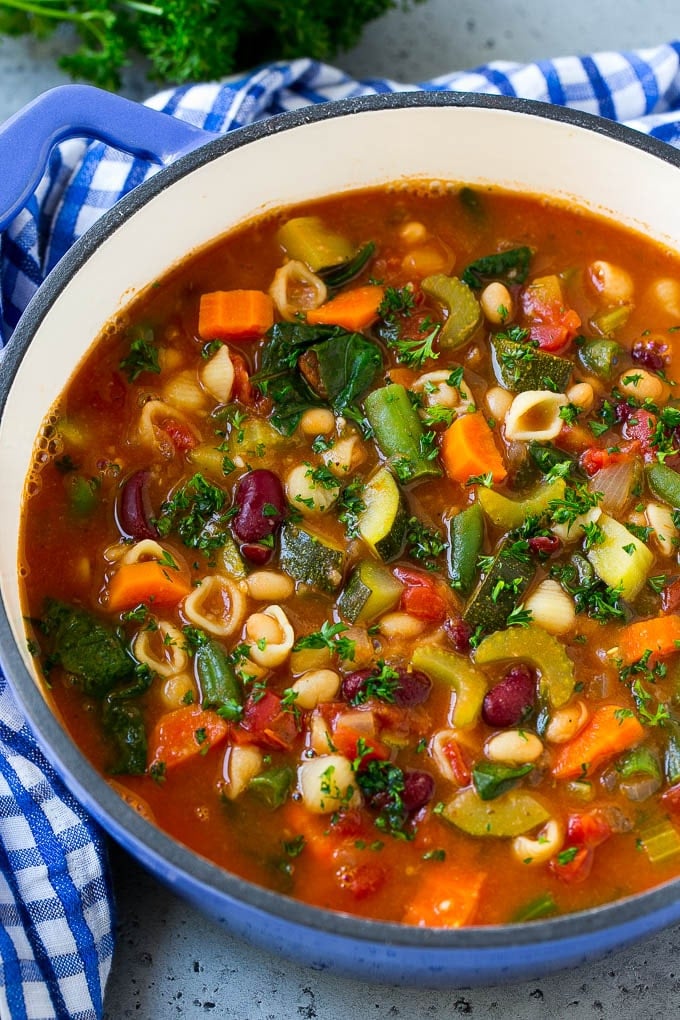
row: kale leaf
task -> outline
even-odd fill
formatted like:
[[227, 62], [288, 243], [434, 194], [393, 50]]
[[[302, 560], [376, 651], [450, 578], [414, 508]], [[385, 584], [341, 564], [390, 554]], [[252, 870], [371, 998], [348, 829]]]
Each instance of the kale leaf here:
[[50, 661], [59, 665], [74, 677], [85, 693], [96, 698], [103, 698], [120, 682], [129, 678], [134, 672], [134, 663], [119, 632], [82, 609], [54, 599], [47, 599], [40, 626], [48, 641], [50, 648]]

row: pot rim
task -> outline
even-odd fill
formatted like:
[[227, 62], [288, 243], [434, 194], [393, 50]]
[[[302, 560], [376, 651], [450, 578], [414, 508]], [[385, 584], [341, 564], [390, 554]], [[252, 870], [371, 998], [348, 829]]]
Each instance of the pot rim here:
[[[207, 860], [145, 820], [129, 807], [87, 760], [58, 721], [22, 660], [0, 597], [0, 659], [11, 688], [46, 757], [53, 763], [56, 751], [56, 770], [85, 809], [123, 846], [132, 841], [139, 859], [159, 877], [176, 871], [203, 890], [207, 897], [214, 893], [291, 924], [367, 944], [374, 943], [413, 950], [470, 951], [529, 946], [550, 942], [567, 942], [582, 936], [629, 925], [647, 916], [650, 928], [671, 922], [680, 911], [680, 877], [645, 892], [570, 914], [523, 923], [469, 927], [457, 930], [423, 928], [373, 920], [312, 906], [244, 880]], [[680, 168], [680, 152], [664, 142], [619, 123], [589, 113], [513, 97], [449, 91], [409, 91], [348, 98], [291, 111], [237, 129], [204, 144], [157, 173], [120, 200], [83, 234], [50, 274], [30, 302], [0, 360], [0, 417], [22, 358], [55, 299], [101, 245], [131, 215], [177, 181], [219, 156], [268, 136], [324, 120], [391, 109], [446, 106], [499, 110], [542, 118], [606, 136]]]

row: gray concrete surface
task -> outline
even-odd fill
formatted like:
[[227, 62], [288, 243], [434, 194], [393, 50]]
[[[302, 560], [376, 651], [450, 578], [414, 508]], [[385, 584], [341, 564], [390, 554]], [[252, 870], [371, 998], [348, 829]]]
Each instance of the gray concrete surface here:
[[[539, 1020], [545, 1017], [594, 1020], [670, 1020], [680, 1014], [680, 926], [595, 962], [549, 978], [507, 986], [432, 992], [363, 984], [312, 972], [255, 949], [225, 933], [167, 891], [120, 850], [113, 851], [113, 869], [119, 916], [117, 947], [106, 999], [106, 1020], [225, 1017], [231, 1020], [366, 1020], [451, 1020], [466, 1015], [482, 1020]], [[368, 27], [359, 46], [335, 62], [357, 77], [388, 76], [401, 81], [415, 81], [496, 59], [527, 60], [575, 52], [648, 46], [680, 37], [680, 4], [675, 0], [573, 0], [565, 5], [539, 0], [431, 0], [411, 12], [394, 11]], [[18, 40], [0, 40], [0, 122], [42, 90], [66, 80], [51, 61], [63, 39], [39, 44]], [[123, 92], [140, 99], [153, 91], [138, 67], [128, 75]]]

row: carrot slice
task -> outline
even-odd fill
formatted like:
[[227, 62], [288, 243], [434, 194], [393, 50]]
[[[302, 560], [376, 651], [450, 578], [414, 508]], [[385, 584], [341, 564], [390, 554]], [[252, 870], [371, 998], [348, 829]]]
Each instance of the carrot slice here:
[[481, 411], [469, 414], [465, 414], [454, 420], [444, 433], [441, 448], [442, 460], [446, 471], [450, 478], [463, 484], [467, 483], [470, 478], [491, 473], [492, 479], [495, 483], [502, 482], [508, 475], [500, 452], [496, 446], [491, 429]]
[[551, 771], [553, 776], [558, 779], [581, 778], [591, 774], [599, 764], [637, 744], [646, 735], [642, 725], [630, 709], [614, 704], [609, 704], [597, 708], [584, 729], [571, 740], [560, 747], [553, 762]]
[[621, 629], [618, 645], [620, 656], [626, 664], [630, 664], [641, 659], [647, 652], [651, 652], [653, 657], [664, 656], [680, 650], [680, 615], [673, 614], [631, 624]]
[[163, 763], [166, 770], [182, 763], [199, 754], [204, 754], [228, 735], [229, 724], [214, 712], [202, 709], [200, 705], [189, 705], [164, 714], [157, 723], [149, 739], [149, 768]]
[[306, 319], [309, 324], [337, 325], [349, 330], [361, 330], [371, 325], [378, 317], [378, 309], [383, 300], [384, 292], [383, 288], [377, 285], [366, 285], [344, 291], [318, 308], [308, 310]]
[[119, 611], [135, 607], [141, 603], [150, 603], [156, 606], [174, 606], [192, 590], [186, 579], [175, 571], [154, 560], [149, 560], [121, 565], [109, 582], [109, 608], [113, 611]]
[[431, 864], [421, 875], [417, 892], [408, 905], [402, 920], [402, 923], [424, 927], [457, 928], [470, 924], [474, 917], [486, 877], [485, 873], [470, 873], [456, 867]]
[[201, 296], [199, 309], [198, 332], [201, 338], [208, 340], [219, 339], [248, 339], [259, 338], [272, 326], [274, 319], [274, 306], [271, 297], [265, 292], [258, 290], [232, 290], [207, 293]]

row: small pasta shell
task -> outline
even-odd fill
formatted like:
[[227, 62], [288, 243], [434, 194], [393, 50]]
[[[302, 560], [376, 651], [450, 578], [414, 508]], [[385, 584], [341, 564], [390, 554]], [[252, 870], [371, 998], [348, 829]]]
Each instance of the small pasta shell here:
[[241, 625], [246, 613], [246, 599], [238, 584], [221, 573], [205, 576], [201, 582], [184, 600], [182, 606], [182, 613], [189, 623], [219, 637], [230, 637]]
[[457, 785], [465, 784], [464, 777], [456, 772], [453, 767], [451, 757], [447, 750], [450, 745], [465, 743], [465, 737], [459, 730], [449, 728], [441, 730], [434, 734], [429, 746], [429, 751], [432, 758], [441, 775], [449, 781]]
[[120, 562], [126, 564], [136, 563], [148, 560], [162, 561], [165, 551], [162, 545], [153, 539], [143, 539], [128, 547], [120, 558]]
[[175, 456], [175, 448], [169, 435], [162, 426], [170, 420], [177, 422], [185, 427], [195, 438], [197, 445], [200, 441], [200, 436], [179, 409], [170, 404], [158, 399], [150, 399], [143, 406], [136, 427], [136, 441], [141, 445], [151, 449], [156, 449], [164, 457], [169, 459]]
[[526, 599], [524, 605], [525, 609], [531, 612], [533, 621], [551, 634], [558, 635], [567, 633], [574, 627], [576, 616], [574, 601], [558, 582], [549, 578], [542, 581]]
[[299, 789], [305, 806], [310, 812], [317, 814], [329, 814], [353, 803], [359, 796], [354, 773], [350, 761], [340, 754], [326, 754], [305, 762], [299, 767], [298, 774]]
[[152, 672], [164, 678], [183, 673], [187, 669], [188, 658], [185, 648], [184, 637], [180, 631], [169, 622], [160, 620], [156, 629], [152, 630], [145, 628], [138, 633], [133, 643], [133, 654], [138, 661], [148, 666]]
[[549, 441], [557, 437], [563, 426], [563, 421], [560, 417], [560, 409], [568, 403], [566, 395], [546, 390], [530, 390], [519, 393], [515, 398], [505, 416], [505, 435], [509, 441]]
[[163, 397], [166, 402], [174, 407], [190, 413], [198, 412], [204, 408], [206, 402], [205, 395], [198, 384], [194, 369], [179, 372], [171, 376], [165, 381], [162, 391]]
[[512, 843], [513, 854], [517, 860], [525, 864], [534, 865], [544, 864], [561, 850], [564, 840], [564, 827], [558, 819], [551, 818], [544, 824], [535, 839], [525, 835], [516, 836]]
[[217, 350], [207, 361], [203, 366], [200, 372], [201, 381], [206, 390], [221, 404], [227, 404], [231, 398], [234, 383], [235, 373], [228, 347], [222, 344]]
[[277, 270], [269, 290], [270, 295], [281, 317], [287, 321], [294, 321], [299, 313], [317, 308], [327, 300], [328, 292], [325, 283], [302, 262], [297, 260], [291, 260]]
[[250, 657], [256, 664], [268, 668], [274, 668], [282, 664], [288, 657], [295, 641], [294, 631], [283, 609], [277, 605], [270, 605], [263, 611], [250, 616], [246, 622], [246, 636], [250, 644]]

